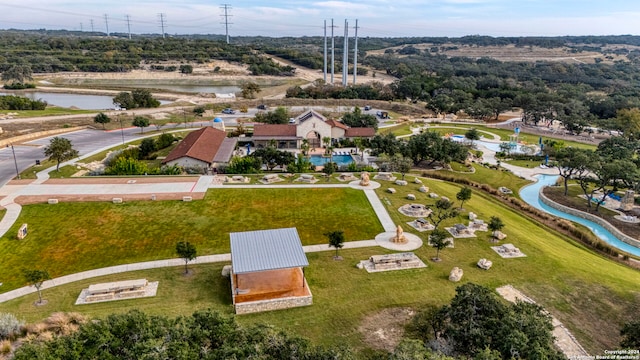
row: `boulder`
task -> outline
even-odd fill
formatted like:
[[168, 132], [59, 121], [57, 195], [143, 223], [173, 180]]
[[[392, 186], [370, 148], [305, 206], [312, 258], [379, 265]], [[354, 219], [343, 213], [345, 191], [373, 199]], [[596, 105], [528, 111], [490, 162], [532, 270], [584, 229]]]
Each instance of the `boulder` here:
[[416, 196], [413, 194], [407, 194], [407, 199], [410, 200], [416, 200]]
[[401, 186], [405, 186], [409, 183], [407, 181], [403, 180], [397, 180], [396, 179], [395, 184]]
[[396, 189], [394, 188], [388, 188], [387, 191], [389, 193], [394, 194], [396, 193]]
[[489, 270], [492, 266], [492, 261], [483, 258], [479, 260], [477, 264], [478, 267], [485, 270]]
[[468, 216], [469, 220], [473, 221], [474, 220], [478, 217], [477, 216], [475, 213], [471, 212], [469, 212]]
[[451, 271], [449, 276], [449, 280], [453, 282], [459, 282], [461, 279], [463, 275], [463, 270], [457, 267], [454, 267]]
[[498, 240], [502, 240], [506, 238], [508, 236], [500, 231], [495, 231], [492, 233], [492, 237]]
[[221, 275], [224, 277], [230, 277], [231, 273], [232, 267], [231, 265], [226, 265], [222, 267]]
[[414, 179], [414, 183], [417, 184], [422, 184], [422, 181], [418, 178], [417, 177]]
[[429, 190], [429, 188], [423, 185], [424, 186], [422, 186], [417, 190], [423, 193], [427, 193]]
[[430, 193], [429, 196], [430, 198], [434, 198], [434, 199], [439, 197], [439, 195], [435, 193]]

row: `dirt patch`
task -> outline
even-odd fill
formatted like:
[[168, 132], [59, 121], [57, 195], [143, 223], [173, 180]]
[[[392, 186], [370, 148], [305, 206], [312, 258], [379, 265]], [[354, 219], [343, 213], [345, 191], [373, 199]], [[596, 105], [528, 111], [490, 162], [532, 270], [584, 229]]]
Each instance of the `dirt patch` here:
[[405, 326], [414, 315], [414, 310], [410, 308], [388, 308], [380, 311], [370, 316], [366, 317], [358, 329], [363, 335], [365, 343], [375, 349], [384, 350], [392, 352], [401, 341], [405, 331]]
[[188, 196], [195, 200], [203, 200], [205, 193], [198, 193], [193, 192], [189, 193], [178, 193], [136, 194], [125, 194], [91, 195], [48, 195], [26, 196], [17, 196], [14, 202], [21, 205], [25, 205], [43, 203], [47, 203], [49, 199], [56, 199], [60, 202], [112, 202], [113, 198], [121, 198], [123, 202], [149, 200], [149, 201], [174, 200], [183, 201], [183, 197]]

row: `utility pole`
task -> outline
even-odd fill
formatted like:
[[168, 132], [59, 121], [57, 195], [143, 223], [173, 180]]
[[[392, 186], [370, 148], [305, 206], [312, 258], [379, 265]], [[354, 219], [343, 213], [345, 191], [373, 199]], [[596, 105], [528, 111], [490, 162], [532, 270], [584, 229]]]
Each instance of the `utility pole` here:
[[131, 36], [130, 21], [130, 17], [127, 13], [126, 18], [127, 25], [128, 31], [128, 36], [129, 40], [131, 40]]
[[347, 84], [348, 70], [348, 40], [349, 42], [348, 33], [348, 22], [345, 18], [344, 40], [343, 59], [342, 84], [344, 86], [348, 85]]
[[233, 16], [228, 14], [228, 10], [232, 9], [230, 8], [232, 7], [228, 4], [222, 4], [220, 8], [224, 10], [224, 15], [221, 15], [224, 17], [224, 21], [226, 38], [226, 43], [229, 44], [230, 42], [228, 27], [229, 24], [228, 19], [229, 16]]
[[335, 54], [334, 37], [334, 28], [335, 28], [333, 19], [331, 19], [331, 83], [333, 86], [334, 80], [334, 65], [335, 63], [334, 58]]
[[[12, 150], [14, 161], [15, 166], [16, 174], [17, 179], [20, 180], [21, 178], [18, 168], [17, 160], [14, 147], [13, 144], [10, 144]], [[9, 147], [9, 145], [6, 146]]]
[[354, 57], [353, 64], [354, 62], [353, 75], [353, 83], [355, 86], [357, 79], [357, 65], [358, 45], [358, 19], [356, 19], [355, 26], [355, 33], [354, 38], [355, 36], [354, 51]]
[[104, 14], [104, 18], [106, 27], [107, 38], [108, 37], [110, 36], [108, 24], [108, 15], [106, 14]]
[[162, 33], [162, 37], [164, 40], [165, 36], [165, 14], [163, 13], [159, 13], [158, 15], [160, 20], [160, 24]]
[[324, 20], [324, 42], [323, 63], [323, 79], [326, 85], [327, 75], [327, 27], [326, 20]]
[[93, 33], [94, 31], [94, 23], [93, 19], [90, 19], [91, 32]]

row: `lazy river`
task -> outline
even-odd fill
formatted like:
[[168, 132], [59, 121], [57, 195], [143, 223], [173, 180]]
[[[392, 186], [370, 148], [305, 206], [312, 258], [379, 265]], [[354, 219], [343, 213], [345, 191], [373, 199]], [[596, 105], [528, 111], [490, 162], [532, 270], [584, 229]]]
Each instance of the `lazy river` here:
[[551, 214], [580, 224], [590, 229], [594, 234], [607, 243], [616, 248], [633, 255], [640, 256], [640, 248], [635, 247], [622, 241], [617, 238], [610, 232], [600, 225], [589, 220], [565, 213], [549, 206], [543, 203], [539, 200], [539, 191], [545, 186], [555, 184], [559, 176], [557, 175], [537, 175], [538, 182], [525, 187], [520, 191], [520, 195], [523, 201], [536, 208]]

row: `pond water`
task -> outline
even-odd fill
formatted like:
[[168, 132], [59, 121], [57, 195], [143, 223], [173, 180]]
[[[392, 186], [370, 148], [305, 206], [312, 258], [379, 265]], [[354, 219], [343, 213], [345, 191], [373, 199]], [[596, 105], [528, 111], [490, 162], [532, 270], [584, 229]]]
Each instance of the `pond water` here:
[[[40, 99], [45, 101], [49, 104], [67, 108], [73, 107], [85, 110], [97, 110], [110, 109], [114, 108], [113, 100], [113, 96], [101, 95], [88, 95], [84, 94], [62, 93], [32, 92], [26, 92], [6, 93], [0, 92], [0, 95], [14, 95], [27, 97], [34, 100]], [[167, 104], [172, 101], [160, 100], [160, 104]]]
[[640, 256], [640, 248], [635, 247], [624, 242], [615, 237], [613, 234], [600, 225], [588, 220], [572, 215], [563, 212], [553, 208], [543, 203], [539, 199], [539, 192], [542, 187], [555, 184], [559, 176], [557, 175], [537, 175], [538, 181], [531, 185], [525, 187], [520, 191], [520, 195], [523, 201], [536, 208], [556, 216], [584, 225], [588, 228], [598, 237], [614, 247], [634, 255]]

